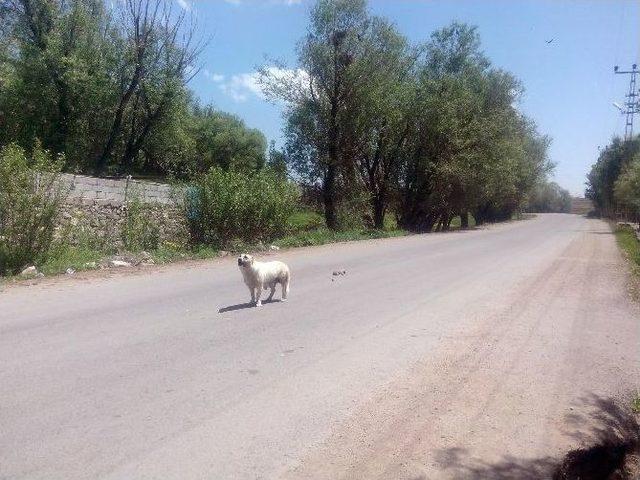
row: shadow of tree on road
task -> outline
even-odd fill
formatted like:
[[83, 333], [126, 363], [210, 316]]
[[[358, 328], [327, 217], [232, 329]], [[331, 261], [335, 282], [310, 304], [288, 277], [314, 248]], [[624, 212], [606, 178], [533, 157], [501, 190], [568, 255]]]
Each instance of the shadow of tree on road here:
[[568, 428], [567, 435], [586, 447], [574, 450], [568, 453], [554, 476], [554, 480], [637, 480], [640, 476], [640, 426], [638, 419], [629, 406], [630, 402], [590, 393], [579, 400], [576, 411], [565, 416], [565, 423]]
[[[498, 462], [488, 462], [480, 459], [467, 449], [455, 447], [436, 451], [434, 459], [443, 472], [447, 472], [447, 478], [495, 480], [537, 480], [542, 479], [565, 480], [640, 480], [640, 427], [637, 416], [632, 412], [628, 402], [594, 394], [590, 394], [580, 398], [571, 412], [565, 416], [563, 433], [577, 444], [587, 446], [569, 452], [563, 457], [545, 457], [525, 459], [506, 455]], [[428, 480], [427, 476], [416, 476], [411, 480]]]
[[[508, 480], [538, 480], [546, 478], [550, 478], [558, 464], [558, 460], [551, 457], [532, 459], [521, 459], [510, 456], [506, 456], [498, 462], [494, 463], [486, 462], [472, 456], [467, 449], [454, 447], [436, 451], [436, 461], [444, 471], [448, 471], [451, 478], [459, 479]], [[417, 477], [413, 480], [427, 480], [427, 477]]]

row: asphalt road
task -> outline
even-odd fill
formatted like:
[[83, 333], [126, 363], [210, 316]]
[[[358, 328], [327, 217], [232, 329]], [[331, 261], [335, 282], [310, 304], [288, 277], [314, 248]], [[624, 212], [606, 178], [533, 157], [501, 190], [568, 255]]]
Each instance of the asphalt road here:
[[[606, 415], [597, 415], [611, 396], [623, 395], [640, 385], [640, 312], [628, 295], [626, 267], [606, 223], [569, 215], [542, 215], [537, 218], [473, 231], [336, 245], [283, 252], [273, 256], [288, 262], [292, 270], [290, 301], [245, 309], [248, 294], [233, 258], [153, 269], [148, 273], [67, 278], [30, 286], [10, 286], [0, 293], [0, 479], [263, 479], [280, 478], [337, 479], [544, 478], [561, 455], [597, 434]], [[346, 269], [345, 276], [332, 277], [335, 269]]]

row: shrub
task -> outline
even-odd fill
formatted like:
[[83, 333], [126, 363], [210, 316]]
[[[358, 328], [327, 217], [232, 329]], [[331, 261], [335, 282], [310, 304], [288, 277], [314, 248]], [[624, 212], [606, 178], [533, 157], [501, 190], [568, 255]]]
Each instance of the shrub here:
[[302, 210], [292, 214], [289, 220], [289, 227], [292, 232], [307, 231], [313, 231], [324, 227], [325, 223], [323, 215], [311, 210]]
[[154, 219], [153, 210], [150, 206], [142, 202], [139, 198], [135, 196], [127, 202], [127, 207], [125, 219], [122, 229], [122, 239], [125, 249], [131, 252], [136, 252], [144, 250], [154, 250], [158, 248], [160, 237], [160, 229], [158, 224]]
[[183, 206], [185, 215], [190, 228], [192, 242], [203, 243], [221, 247], [238, 240], [252, 242], [272, 239], [286, 232], [288, 220], [295, 208], [298, 198], [297, 188], [285, 179], [265, 169], [251, 175], [232, 171], [224, 171], [219, 168], [214, 168], [185, 190]]
[[62, 156], [54, 158], [37, 144], [29, 157], [21, 147], [11, 143], [0, 150], [0, 275], [19, 272], [25, 266], [45, 259], [51, 245], [61, 205], [68, 193], [60, 180], [60, 172], [63, 162]]

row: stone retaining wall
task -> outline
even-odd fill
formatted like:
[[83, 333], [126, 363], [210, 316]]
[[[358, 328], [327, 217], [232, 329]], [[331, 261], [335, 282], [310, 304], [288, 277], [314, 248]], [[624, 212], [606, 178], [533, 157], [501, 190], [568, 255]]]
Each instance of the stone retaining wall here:
[[57, 229], [57, 237], [72, 245], [89, 245], [93, 247], [108, 250], [124, 250], [123, 231], [132, 201], [138, 201], [143, 204], [143, 214], [157, 230], [159, 242], [183, 243], [188, 241], [188, 229], [182, 213], [175, 200], [169, 185], [145, 181], [126, 179], [107, 179], [78, 175], [63, 174], [62, 180], [69, 188], [69, 194], [63, 208], [60, 222]]

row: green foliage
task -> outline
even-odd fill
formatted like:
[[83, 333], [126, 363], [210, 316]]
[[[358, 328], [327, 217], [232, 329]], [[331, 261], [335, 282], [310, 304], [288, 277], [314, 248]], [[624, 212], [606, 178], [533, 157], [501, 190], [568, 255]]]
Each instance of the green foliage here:
[[60, 243], [56, 243], [52, 247], [43, 263], [39, 266], [39, 270], [46, 275], [51, 275], [63, 273], [69, 268], [78, 271], [94, 269], [106, 253], [102, 250], [91, 248], [85, 245], [71, 246]]
[[303, 83], [299, 75], [285, 76], [281, 70], [263, 69], [262, 82], [270, 96], [285, 102], [287, 106], [286, 143], [287, 160], [296, 177], [308, 184], [321, 186], [327, 224], [331, 229], [343, 223], [340, 210], [349, 210], [347, 203], [364, 196], [365, 202], [358, 210], [369, 209], [369, 222], [378, 228], [383, 226], [386, 211], [395, 211], [402, 225], [413, 230], [430, 231], [434, 226], [446, 230], [455, 216], [473, 213], [478, 222], [508, 219], [521, 208], [535, 185], [543, 180], [553, 167], [546, 156], [550, 140], [538, 133], [534, 124], [516, 109], [523, 87], [512, 74], [493, 66], [481, 50], [480, 38], [475, 27], [455, 22], [433, 33], [425, 45], [412, 47], [388, 20], [369, 14], [364, 0], [319, 0], [311, 10], [309, 33], [301, 42], [297, 71], [308, 72]]
[[59, 172], [64, 160], [60, 157], [55, 158], [37, 144], [30, 156], [20, 147], [13, 143], [0, 149], [0, 275], [17, 272], [25, 266], [44, 260], [52, 242], [61, 205], [65, 198], [66, 190], [60, 181]]
[[[619, 202], [623, 203], [626, 208], [633, 207], [633, 192], [628, 189], [632, 187], [635, 167], [629, 167], [633, 160], [640, 152], [640, 136], [636, 136], [633, 140], [625, 141], [617, 137], [612, 140], [611, 144], [602, 149], [596, 162], [587, 176], [587, 187], [585, 196], [593, 202], [598, 213], [607, 217], [614, 217], [620, 208]], [[616, 182], [624, 171], [628, 168], [629, 173], [619, 186], [617, 199], [615, 194]]]
[[336, 231], [324, 227], [318, 229], [293, 233], [275, 241], [274, 244], [284, 248], [321, 245], [329, 243], [343, 242], [396, 237], [407, 235], [406, 231], [398, 229], [394, 230], [362, 229], [352, 229]]
[[627, 217], [640, 218], [640, 154], [636, 154], [633, 160], [627, 165], [623, 169], [620, 175], [615, 182], [614, 187], [614, 199], [622, 208], [626, 210]]
[[238, 171], [249, 172], [258, 170], [265, 165], [266, 140], [263, 134], [257, 130], [247, 128], [244, 122], [234, 115], [216, 111], [212, 107], [200, 108], [196, 107], [194, 110], [190, 134], [193, 139], [194, 150], [186, 168], [191, 174], [199, 174], [208, 172], [212, 167], [220, 167], [226, 170], [232, 169]]
[[154, 219], [153, 210], [149, 205], [142, 202], [135, 195], [133, 198], [127, 201], [125, 218], [122, 230], [122, 239], [125, 249], [131, 252], [138, 252], [144, 250], [154, 250], [158, 248], [160, 237], [160, 230], [158, 224]]
[[32, 148], [35, 137], [41, 139], [45, 147], [54, 152], [65, 152], [65, 170], [87, 173], [153, 172], [170, 173], [171, 164], [182, 163], [189, 142], [185, 140], [185, 114], [189, 109], [189, 95], [186, 89], [199, 48], [193, 37], [193, 26], [186, 15], [171, 13], [171, 0], [126, 0], [110, 3], [103, 0], [23, 0], [3, 3], [3, 28], [0, 43], [0, 110], [3, 114], [3, 127], [0, 131], [0, 145], [15, 141], [26, 148]]
[[628, 227], [618, 227], [615, 231], [618, 243], [629, 259], [635, 272], [640, 276], [640, 243], [633, 229], [627, 226]]
[[298, 192], [294, 185], [266, 170], [250, 174], [213, 168], [186, 189], [184, 205], [186, 218], [189, 224], [193, 242], [217, 246], [228, 246], [234, 239], [249, 242], [259, 240], [269, 240], [286, 232], [289, 218], [294, 210], [298, 199]]
[[291, 231], [295, 232], [316, 230], [322, 228], [324, 225], [324, 219], [322, 215], [314, 211], [304, 210], [292, 214], [289, 219], [289, 226]]
[[571, 211], [571, 206], [572, 202], [570, 194], [567, 190], [561, 188], [557, 183], [544, 181], [537, 184], [529, 199], [527, 207], [527, 211], [531, 212], [546, 213], [567, 213]]

